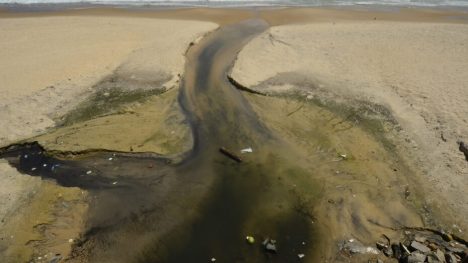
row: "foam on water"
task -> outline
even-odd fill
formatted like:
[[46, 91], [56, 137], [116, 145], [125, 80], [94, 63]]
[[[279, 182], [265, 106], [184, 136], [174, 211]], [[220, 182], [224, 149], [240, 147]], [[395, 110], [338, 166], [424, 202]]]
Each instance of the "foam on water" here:
[[426, 6], [430, 7], [441, 6], [450, 6], [454, 7], [459, 6], [468, 6], [468, 0], [0, 0], [0, 4], [42, 4], [65, 3], [88, 3], [95, 4], [118, 5], [139, 5], [172, 6], [276, 6], [280, 5], [297, 6], [340, 6], [363, 5], [379, 5], [402, 6]]

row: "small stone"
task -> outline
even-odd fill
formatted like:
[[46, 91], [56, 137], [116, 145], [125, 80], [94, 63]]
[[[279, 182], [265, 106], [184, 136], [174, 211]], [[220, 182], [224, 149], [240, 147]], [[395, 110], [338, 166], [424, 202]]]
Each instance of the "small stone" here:
[[424, 253], [427, 253], [431, 251], [431, 249], [426, 246], [425, 245], [420, 243], [416, 241], [412, 241], [411, 246], [413, 248]]
[[427, 238], [422, 236], [415, 236], [415, 241], [422, 243], [426, 242]]
[[422, 254], [418, 252], [412, 252], [407, 258], [407, 263], [421, 263], [425, 262], [426, 258], [426, 255]]
[[34, 171], [38, 168], [34, 167], [30, 169], [32, 170], [30, 171]]
[[215, 262], [216, 260], [217, 259], [213, 257], [212, 259], [211, 257], [211, 262]]
[[111, 157], [107, 159], [110, 161], [112, 161], [114, 159]]
[[447, 253], [446, 255], [445, 253], [445, 258], [447, 263], [457, 263], [458, 261], [456, 257], [451, 253]]
[[73, 239], [69, 239], [68, 241], [69, 243], [73, 243], [74, 240]]
[[115, 181], [111, 184], [115, 185], [119, 182]]
[[253, 236], [246, 236], [246, 241], [250, 244], [254, 244], [255, 242], [255, 240]]
[[47, 167], [47, 164], [43, 164], [43, 167]]
[[301, 259], [305, 257], [305, 254], [298, 254], [298, 258]]
[[88, 175], [92, 174], [92, 171], [90, 170], [85, 173]]

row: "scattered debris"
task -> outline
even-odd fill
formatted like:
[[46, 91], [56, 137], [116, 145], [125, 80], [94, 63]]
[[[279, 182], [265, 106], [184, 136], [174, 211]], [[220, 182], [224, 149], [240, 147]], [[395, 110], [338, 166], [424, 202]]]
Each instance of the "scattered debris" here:
[[108, 160], [111, 161], [114, 159], [111, 157], [109, 157]]
[[38, 168], [34, 167], [30, 169], [32, 170], [30, 171], [34, 171]]
[[43, 164], [43, 167], [47, 167], [47, 164]]
[[390, 244], [390, 239], [386, 242], [377, 242], [376, 244], [378, 249], [382, 251], [387, 257], [391, 257], [396, 259], [400, 262], [409, 263], [422, 263], [426, 262], [433, 263], [452, 263], [468, 262], [468, 242], [454, 235], [440, 231], [424, 228], [405, 228], [404, 237], [401, 242], [394, 242], [390, 245], [392, 253], [388, 253], [388, 244]]
[[59, 254], [55, 254], [49, 261], [49, 263], [58, 263], [62, 260], [62, 256]]
[[347, 155], [348, 154], [339, 154], [339, 157], [344, 160], [346, 160], [348, 158]]
[[114, 185], [115, 185], [119, 182], [115, 181], [111, 183], [113, 184]]
[[211, 257], [211, 262], [215, 262], [216, 260], [217, 259], [213, 257], [212, 259]]
[[254, 150], [250, 147], [244, 149], [243, 150], [242, 148], [241, 153], [252, 153], [253, 151]]
[[299, 254], [297, 255], [299, 259], [301, 259], [305, 257], [305, 254]]
[[73, 239], [69, 239], [68, 241], [69, 243], [73, 243], [74, 240]]
[[362, 243], [357, 240], [353, 239], [348, 239], [350, 240], [343, 241], [340, 245], [340, 250], [347, 252], [351, 254], [379, 254], [379, 250], [373, 247], [363, 245]]
[[221, 153], [234, 160], [239, 163], [242, 162], [242, 159], [238, 156], [229, 151], [223, 147], [222, 146], [219, 150]]
[[262, 243], [262, 244], [267, 252], [273, 253], [277, 253], [276, 240], [271, 239], [267, 238]]
[[90, 170], [85, 173], [88, 175], [92, 174], [92, 171]]
[[250, 235], [246, 236], [246, 241], [250, 244], [256, 243], [255, 242], [255, 240], [253, 236], [248, 236]]

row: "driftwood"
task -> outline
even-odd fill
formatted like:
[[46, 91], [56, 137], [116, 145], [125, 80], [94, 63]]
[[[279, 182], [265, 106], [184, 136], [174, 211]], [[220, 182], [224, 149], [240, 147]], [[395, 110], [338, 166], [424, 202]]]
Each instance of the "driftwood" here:
[[221, 152], [221, 153], [233, 160], [240, 163], [241, 161], [242, 163], [242, 159], [240, 157], [229, 151], [226, 148], [222, 147], [218, 150]]

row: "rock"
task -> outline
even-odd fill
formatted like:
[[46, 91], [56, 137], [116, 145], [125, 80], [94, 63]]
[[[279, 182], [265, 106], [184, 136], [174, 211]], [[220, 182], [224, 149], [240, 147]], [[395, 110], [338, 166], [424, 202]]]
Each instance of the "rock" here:
[[458, 261], [454, 254], [450, 253], [446, 253], [445, 256], [446, 262], [449, 263], [457, 263]]
[[439, 262], [445, 263], [446, 262], [444, 253], [439, 249], [438, 248], [434, 254], [437, 258]]
[[408, 256], [406, 262], [409, 263], [424, 263], [426, 259], [426, 255], [423, 254], [415, 251], [409, 255]]
[[250, 244], [256, 243], [255, 242], [255, 240], [253, 236], [246, 236], [246, 241]]
[[267, 238], [262, 243], [266, 251], [272, 253], [277, 253], [276, 240], [274, 240]]
[[426, 253], [430, 252], [432, 250], [423, 244], [416, 241], [412, 241], [411, 246], [413, 248], [421, 252]]

